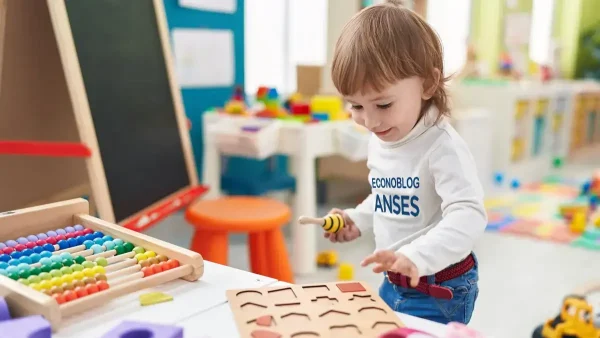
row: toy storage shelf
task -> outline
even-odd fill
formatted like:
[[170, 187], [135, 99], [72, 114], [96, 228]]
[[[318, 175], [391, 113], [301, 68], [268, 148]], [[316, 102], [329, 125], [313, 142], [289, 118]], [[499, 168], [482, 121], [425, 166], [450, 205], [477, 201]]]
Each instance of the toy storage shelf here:
[[527, 82], [509, 82], [500, 86], [494, 85], [458, 83], [451, 87], [455, 109], [465, 109], [480, 108], [488, 110], [491, 114], [493, 127], [490, 131], [493, 141], [493, 171], [506, 171], [524, 180], [534, 180], [550, 171], [553, 161], [571, 157], [577, 152], [600, 141], [600, 123], [597, 118], [600, 114], [600, 100], [600, 83], [585, 81], [556, 81], [547, 83]]

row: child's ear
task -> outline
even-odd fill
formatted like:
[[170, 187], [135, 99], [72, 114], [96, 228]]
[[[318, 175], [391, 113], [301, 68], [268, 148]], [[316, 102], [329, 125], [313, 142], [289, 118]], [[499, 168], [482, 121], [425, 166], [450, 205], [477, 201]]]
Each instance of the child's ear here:
[[439, 84], [441, 73], [438, 68], [434, 68], [432, 73], [432, 77], [428, 79], [423, 82], [423, 87], [422, 100], [427, 100], [431, 98], [434, 94]]

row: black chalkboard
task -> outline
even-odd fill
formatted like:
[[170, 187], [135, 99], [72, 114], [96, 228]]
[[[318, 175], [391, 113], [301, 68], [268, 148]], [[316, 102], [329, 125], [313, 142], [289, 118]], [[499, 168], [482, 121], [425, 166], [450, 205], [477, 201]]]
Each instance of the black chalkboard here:
[[116, 220], [120, 221], [138, 212], [156, 202], [190, 185], [190, 178], [188, 173], [164, 56], [153, 0], [65, 0], [67, 11], [92, 116]]

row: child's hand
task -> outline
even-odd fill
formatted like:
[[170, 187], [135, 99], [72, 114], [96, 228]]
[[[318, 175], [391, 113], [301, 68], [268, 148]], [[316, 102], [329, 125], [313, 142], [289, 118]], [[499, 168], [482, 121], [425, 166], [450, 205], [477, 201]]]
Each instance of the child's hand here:
[[379, 273], [385, 271], [392, 271], [409, 277], [411, 287], [415, 287], [418, 285], [419, 281], [418, 269], [414, 263], [404, 255], [390, 250], [381, 250], [367, 257], [362, 261], [361, 266], [366, 266], [376, 262], [376, 264], [372, 271]]
[[324, 237], [329, 239], [332, 243], [339, 242], [348, 242], [360, 237], [361, 233], [358, 228], [352, 220], [344, 211], [340, 209], [334, 208], [328, 214], [338, 214], [342, 216], [345, 224], [344, 228], [336, 233], [325, 232]]

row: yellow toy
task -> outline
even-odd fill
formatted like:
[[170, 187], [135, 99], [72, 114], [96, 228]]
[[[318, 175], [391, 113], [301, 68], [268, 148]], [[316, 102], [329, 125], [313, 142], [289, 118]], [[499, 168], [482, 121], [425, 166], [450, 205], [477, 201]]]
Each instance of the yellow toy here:
[[292, 104], [298, 103], [302, 101], [303, 98], [301, 94], [297, 92], [294, 92], [288, 99], [289, 103]]
[[246, 109], [245, 105], [243, 101], [234, 100], [228, 101], [225, 106], [225, 112], [229, 114], [236, 115], [241, 115], [245, 114]]
[[559, 208], [559, 212], [562, 217], [568, 218], [572, 217], [575, 213], [583, 213], [587, 214], [589, 210], [589, 206], [585, 204], [567, 204], [565, 205], [561, 205]]
[[343, 281], [349, 281], [354, 280], [353, 266], [351, 264], [347, 263], [341, 263], [338, 272], [338, 280]]
[[592, 338], [596, 338], [600, 337], [600, 331], [594, 326], [593, 317], [593, 307], [581, 296], [569, 296], [564, 299], [560, 314], [553, 318], [548, 320], [542, 325], [536, 328], [532, 336], [534, 338], [565, 338], [569, 337]]
[[319, 253], [317, 257], [317, 265], [320, 267], [332, 267], [336, 265], [337, 263], [337, 254], [334, 250], [330, 250], [328, 251], [324, 251]]
[[582, 212], [575, 212], [571, 221], [570, 226], [570, 230], [575, 233], [582, 233], [585, 231], [587, 222], [587, 217], [586, 213]]
[[299, 218], [298, 222], [301, 224], [313, 224], [321, 226], [325, 231], [332, 233], [336, 233], [344, 228], [345, 224], [342, 216], [338, 214], [330, 214], [322, 218], [314, 218], [303, 216]]
[[330, 120], [340, 120], [345, 118], [346, 114], [344, 114], [343, 103], [340, 97], [334, 96], [316, 95], [311, 98], [310, 103], [310, 109], [312, 113], [317, 114], [327, 114]]

